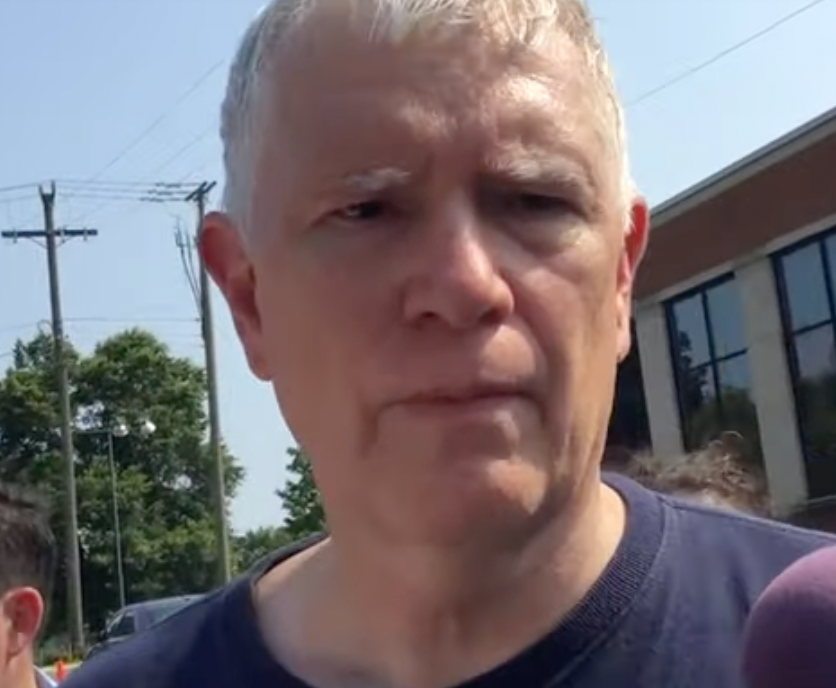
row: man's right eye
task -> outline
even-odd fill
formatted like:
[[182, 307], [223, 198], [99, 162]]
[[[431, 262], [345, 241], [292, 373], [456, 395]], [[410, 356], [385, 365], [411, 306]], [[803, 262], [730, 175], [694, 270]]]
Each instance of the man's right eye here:
[[377, 201], [366, 201], [368, 202], [356, 203], [338, 210], [334, 215], [338, 219], [351, 222], [360, 222], [378, 219], [384, 213], [385, 209], [383, 202]]

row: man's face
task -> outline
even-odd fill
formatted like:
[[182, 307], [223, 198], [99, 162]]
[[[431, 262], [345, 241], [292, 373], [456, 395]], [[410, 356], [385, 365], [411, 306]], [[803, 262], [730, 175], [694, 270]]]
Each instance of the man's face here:
[[552, 511], [573, 492], [594, 481], [611, 408], [616, 364], [629, 348], [630, 285], [646, 236], [646, 209], [640, 201], [633, 207], [634, 232], [626, 236], [617, 164], [608, 147], [578, 50], [560, 37], [537, 53], [493, 48], [475, 35], [460, 34], [446, 41], [391, 45], [350, 34], [343, 21], [328, 18], [302, 29], [283, 50], [260, 114], [257, 169], [247, 251], [221, 215], [209, 217], [202, 247], [210, 269], [227, 297], [255, 374], [272, 383], [289, 427], [311, 456], [333, 531], [376, 532], [416, 543], [460, 543], [463, 538], [511, 536]]

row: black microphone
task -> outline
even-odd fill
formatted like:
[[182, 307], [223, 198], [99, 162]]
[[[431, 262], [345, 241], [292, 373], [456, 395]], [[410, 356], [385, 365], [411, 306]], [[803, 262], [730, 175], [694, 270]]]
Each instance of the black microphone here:
[[836, 547], [829, 547], [817, 551], [798, 560], [769, 585], [754, 606], [747, 622], [743, 640], [743, 674], [749, 688], [836, 688]]

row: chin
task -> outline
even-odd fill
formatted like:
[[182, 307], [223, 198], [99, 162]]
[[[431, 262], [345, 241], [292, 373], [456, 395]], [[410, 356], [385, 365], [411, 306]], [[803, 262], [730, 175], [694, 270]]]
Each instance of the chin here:
[[404, 538], [429, 545], [446, 546], [479, 546], [481, 541], [495, 546], [508, 539], [514, 541], [540, 521], [545, 512], [549, 512], [554, 490], [546, 471], [519, 458], [498, 458], [487, 456], [473, 456], [468, 462], [458, 462], [439, 472], [430, 479], [403, 486], [404, 490], [392, 490], [391, 495], [399, 494], [398, 508], [386, 509], [388, 514], [396, 513], [397, 529]]

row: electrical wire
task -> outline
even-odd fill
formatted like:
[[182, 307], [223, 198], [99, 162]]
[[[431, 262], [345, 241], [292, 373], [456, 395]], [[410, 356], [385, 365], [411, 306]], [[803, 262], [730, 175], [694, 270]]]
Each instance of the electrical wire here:
[[177, 108], [197, 91], [199, 87], [209, 79], [226, 62], [222, 60], [214, 64], [204, 73], [170, 106], [144, 129], [126, 146], [95, 174], [87, 180], [94, 181], [99, 179], [123, 159], [145, 139], [159, 127]]
[[8, 193], [16, 191], [31, 189], [37, 189], [38, 184], [34, 182], [20, 184], [4, 187], [0, 187], [0, 194]]
[[785, 15], [771, 24], [752, 34], [742, 40], [715, 54], [706, 60], [686, 70], [626, 103], [625, 107], [630, 108], [645, 102], [673, 86], [695, 75], [732, 54], [766, 36], [783, 25], [823, 3], [828, 0], [814, 0], [807, 4]]

